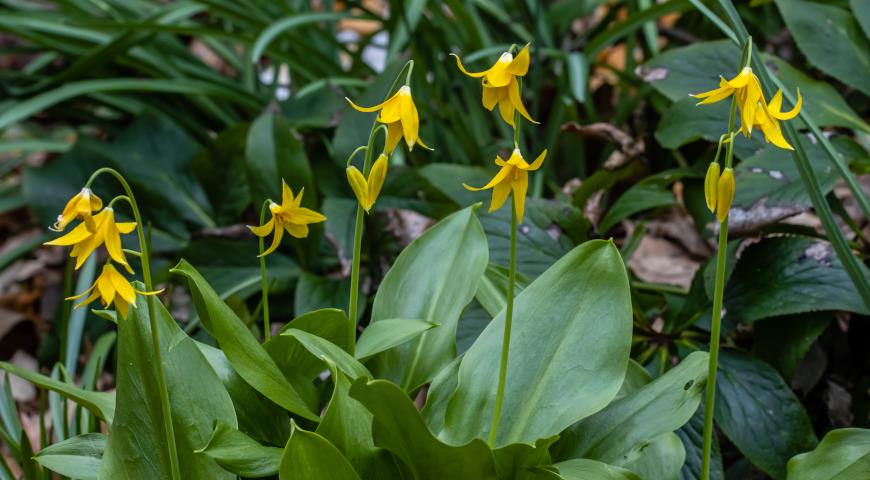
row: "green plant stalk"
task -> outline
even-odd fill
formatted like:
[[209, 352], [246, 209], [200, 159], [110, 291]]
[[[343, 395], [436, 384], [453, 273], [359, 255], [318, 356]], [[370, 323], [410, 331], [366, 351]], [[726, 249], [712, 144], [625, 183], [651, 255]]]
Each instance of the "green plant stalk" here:
[[[146, 295], [147, 302], [153, 354], [155, 362], [155, 372], [157, 379], [157, 387], [160, 398], [164, 435], [166, 442], [166, 447], [170, 462], [171, 476], [172, 480], [182, 480], [178, 458], [168, 393], [164, 377], [163, 364], [155, 315], [155, 299], [153, 295]], [[90, 187], [93, 181], [102, 173], [109, 173], [120, 183], [125, 192], [134, 215], [134, 219], [138, 227], [137, 233], [140, 244], [142, 271], [143, 278], [147, 291], [153, 291], [153, 286], [150, 268], [150, 256], [139, 209], [131, 188], [125, 178], [116, 170], [105, 167], [95, 171], [87, 182], [86, 187]]]
[[[507, 374], [514, 299], [514, 292], [516, 280], [516, 250], [518, 221], [514, 198], [511, 203], [511, 230], [509, 272], [506, 305], [504, 330], [500, 362], [499, 377], [493, 416], [489, 433], [488, 442], [491, 447], [495, 447], [500, 420]], [[515, 112], [514, 125], [514, 138], [515, 148], [518, 148], [520, 133], [520, 115]]]
[[[719, 348], [720, 344], [721, 314], [724, 294], [728, 235], [728, 216], [720, 225], [717, 254], [713, 306], [712, 311], [708, 371], [706, 387], [702, 453], [701, 480], [709, 480], [711, 457], [715, 398]], [[729, 120], [728, 136], [732, 139], [727, 143], [725, 168], [731, 168], [733, 159], [733, 145], [736, 139], [733, 134], [737, 106], [737, 102], [732, 98]], [[751, 39], [747, 44], [741, 67], [746, 64], [747, 54], [751, 56]]]
[[[262, 298], [261, 302], [263, 318], [264, 340], [269, 342], [270, 338], [270, 320], [268, 300], [268, 291], [269, 289], [266, 266], [266, 260], [263, 254], [265, 250], [264, 241], [264, 237], [258, 237], [259, 260], [261, 276], [261, 290]], [[261, 208], [259, 225], [263, 225], [265, 220], [265, 214], [272, 199], [267, 199], [263, 204]]]

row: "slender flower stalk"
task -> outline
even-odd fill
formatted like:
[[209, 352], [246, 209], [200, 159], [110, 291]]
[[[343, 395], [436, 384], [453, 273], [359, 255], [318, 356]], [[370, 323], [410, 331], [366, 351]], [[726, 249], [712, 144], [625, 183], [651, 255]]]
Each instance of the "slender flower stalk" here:
[[[168, 392], [164, 376], [163, 364], [155, 313], [155, 299], [153, 295], [146, 295], [151, 336], [151, 345], [154, 358], [154, 365], [158, 391], [160, 398], [160, 403], [164, 437], [166, 442], [166, 449], [170, 462], [171, 476], [172, 480], [182, 480], [178, 458]], [[141, 255], [142, 273], [147, 292], [154, 291], [151, 275], [149, 246], [146, 240], [139, 209], [133, 193], [127, 181], [120, 173], [113, 169], [105, 167], [97, 170], [92, 174], [86, 185], [88, 189], [95, 179], [103, 173], [107, 173], [115, 177], [122, 187], [133, 212], [135, 224], [139, 226], [137, 230]]]
[[[734, 189], [732, 166], [735, 135], [735, 122], [739, 98], [735, 95], [732, 99], [727, 134], [722, 138], [727, 138], [725, 169], [722, 175], [718, 175], [714, 187], [709, 189], [705, 184], [705, 192], [708, 192], [707, 202], [709, 207], [714, 210], [720, 225], [717, 252], [715, 281], [710, 336], [708, 373], [706, 387], [702, 452], [701, 480], [709, 480], [711, 458], [717, 372], [720, 341], [721, 317], [724, 292], [728, 235], [728, 213]], [[751, 38], [744, 48], [741, 66], [748, 65], [751, 60]], [[720, 138], [720, 146], [717, 152], [717, 161], [722, 142]], [[730, 178], [730, 192], [726, 189]], [[711, 189], [715, 199], [709, 197]], [[760, 102], [764, 102], [764, 98], [759, 98]], [[727, 186], [723, 192], [723, 185]]]

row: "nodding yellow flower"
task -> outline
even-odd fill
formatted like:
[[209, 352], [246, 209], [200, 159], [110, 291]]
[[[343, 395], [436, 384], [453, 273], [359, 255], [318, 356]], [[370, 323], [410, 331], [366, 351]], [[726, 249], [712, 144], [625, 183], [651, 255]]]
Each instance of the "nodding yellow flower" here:
[[798, 97], [793, 109], [787, 112], [781, 112], [782, 102], [782, 91], [779, 89], [770, 102], [764, 109], [761, 104], [757, 107], [753, 123], [761, 129], [767, 143], [772, 143], [781, 148], [789, 150], [793, 150], [793, 148], [783, 136], [779, 121], [790, 120], [799, 114], [802, 106], [802, 97], [798, 88], [797, 93]]
[[491, 212], [501, 208], [509, 194], [513, 193], [514, 206], [518, 219], [518, 223], [522, 222], [524, 211], [524, 206], [528, 185], [528, 172], [537, 170], [543, 162], [547, 153], [546, 149], [530, 164], [524, 160], [518, 148], [515, 148], [507, 161], [503, 160], [500, 156], [496, 156], [495, 163], [502, 168], [485, 186], [477, 188], [462, 184], [467, 190], [478, 191], [488, 189], [493, 189], [491, 204], [489, 210]]
[[725, 168], [718, 180], [717, 184], [716, 203], [716, 215], [719, 223], [723, 223], [728, 216], [733, 199], [735, 188], [735, 182], [732, 168]]
[[527, 74], [530, 62], [529, 47], [527, 44], [514, 59], [510, 52], [503, 53], [497, 62], [490, 68], [481, 72], [469, 72], [463, 65], [459, 56], [452, 54], [456, 59], [457, 66], [464, 74], [474, 78], [482, 78], [483, 91], [482, 102], [485, 108], [491, 111], [498, 105], [500, 115], [508, 125], [514, 127], [514, 112], [517, 111], [532, 123], [538, 123], [530, 115], [522, 103], [517, 77], [521, 77]]
[[347, 177], [350, 185], [362, 208], [368, 213], [377, 199], [385, 180], [388, 164], [388, 158], [385, 154], [381, 154], [374, 163], [371, 168], [368, 179], [354, 166], [349, 166], [346, 170]]
[[294, 197], [293, 192], [287, 184], [282, 181], [282, 201], [280, 205], [270, 201], [269, 209], [273, 217], [265, 224], [261, 226], [247, 226], [258, 237], [265, 237], [274, 231], [273, 241], [270, 247], [259, 256], [264, 256], [274, 251], [279, 245], [285, 229], [294, 238], [306, 238], [309, 232], [308, 225], [325, 221], [326, 217], [316, 211], [300, 206], [304, 191], [304, 188], [300, 190], [298, 195]]
[[136, 294], [149, 295], [157, 295], [161, 290], [149, 292], [135, 289], [131, 284], [121, 273], [117, 271], [111, 263], [106, 263], [100, 275], [91, 287], [79, 295], [66, 298], [66, 300], [76, 300], [91, 294], [74, 308], [79, 308], [91, 303], [99, 297], [105, 308], [114, 303], [115, 310], [120, 314], [122, 319], [126, 319], [129, 311], [130, 306], [136, 307]]
[[61, 214], [57, 217], [57, 221], [49, 229], [59, 232], [63, 231], [70, 222], [77, 218], [81, 218], [89, 231], [94, 231], [96, 227], [95, 223], [92, 217], [92, 213], [101, 209], [103, 204], [101, 199], [90, 190], [89, 188], [85, 187], [68, 201]]
[[720, 164], [714, 160], [709, 166], [705, 178], [704, 188], [705, 194], [705, 198], [708, 209], [712, 212], [715, 212], [717, 203], [717, 194], [718, 182], [720, 175]]
[[396, 93], [381, 104], [370, 107], [362, 107], [356, 104], [348, 98], [345, 98], [355, 110], [368, 113], [379, 111], [377, 121], [386, 125], [388, 129], [386, 147], [386, 153], [391, 153], [403, 136], [410, 151], [417, 143], [427, 149], [432, 150], [422, 140], [419, 135], [419, 118], [417, 109], [413, 101], [410, 86], [404, 85]]
[[703, 100], [698, 105], [715, 103], [725, 99], [734, 94], [740, 111], [741, 125], [740, 129], [748, 137], [751, 133], [757, 106], [761, 100], [762, 107], [766, 109], [759, 80], [749, 67], [744, 67], [739, 74], [729, 80], [720, 76], [720, 87], [707, 92], [690, 95]]
[[136, 227], [136, 222], [115, 222], [114, 212], [111, 207], [107, 207], [93, 217], [95, 227], [94, 231], [89, 231], [86, 224], [82, 223], [65, 235], [54, 240], [45, 243], [45, 245], [60, 246], [73, 246], [70, 256], [77, 259], [75, 269], [79, 269], [85, 261], [100, 245], [104, 244], [112, 260], [124, 266], [129, 273], [133, 272], [124, 255], [121, 245], [120, 234], [130, 234]]

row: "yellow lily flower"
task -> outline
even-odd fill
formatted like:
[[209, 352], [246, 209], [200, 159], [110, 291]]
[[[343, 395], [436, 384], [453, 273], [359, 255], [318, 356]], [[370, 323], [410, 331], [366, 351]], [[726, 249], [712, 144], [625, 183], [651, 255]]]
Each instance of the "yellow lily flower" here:
[[372, 166], [367, 180], [363, 175], [355, 166], [349, 166], [346, 170], [348, 180], [351, 187], [360, 204], [365, 211], [369, 212], [376, 200], [384, 183], [387, 171], [388, 163], [388, 158], [385, 154], [381, 154]]
[[90, 294], [86, 299], [74, 307], [79, 308], [89, 304], [100, 297], [105, 308], [114, 303], [115, 310], [120, 314], [122, 319], [126, 319], [129, 311], [130, 306], [136, 307], [136, 294], [149, 295], [156, 295], [163, 290], [149, 292], [137, 290], [130, 283], [121, 273], [117, 271], [111, 263], [106, 263], [100, 275], [91, 287], [81, 294], [66, 298], [66, 300], [76, 300]]
[[741, 125], [740, 129], [747, 137], [751, 134], [756, 108], [760, 101], [766, 110], [760, 83], [750, 67], [744, 67], [739, 74], [730, 80], [720, 77], [720, 87], [707, 92], [690, 95], [703, 100], [697, 105], [711, 104], [726, 99], [733, 94], [736, 98], [737, 104], [740, 110]]
[[494, 189], [489, 210], [491, 212], [501, 208], [508, 196], [512, 191], [514, 207], [520, 224], [524, 214], [524, 206], [528, 185], [528, 172], [537, 170], [542, 165], [547, 153], [546, 149], [530, 164], [524, 160], [518, 148], [515, 148], [507, 162], [498, 155], [494, 161], [501, 168], [488, 184], [479, 188], [473, 187], [463, 184], [466, 189], [473, 191], [478, 191], [488, 189]]
[[765, 108], [760, 105], [757, 107], [753, 121], [753, 124], [760, 127], [767, 143], [772, 143], [781, 148], [789, 150], [793, 150], [793, 148], [783, 136], [779, 121], [790, 120], [798, 115], [802, 106], [802, 98], [798, 89], [798, 97], [793, 109], [787, 112], [781, 112], [782, 102], [782, 91], [778, 90], [776, 94]]
[[132, 274], [132, 269], [126, 259], [121, 246], [120, 234], [130, 234], [136, 227], [136, 222], [115, 222], [114, 211], [108, 206], [92, 218], [95, 225], [94, 231], [89, 231], [85, 222], [79, 225], [67, 234], [54, 240], [45, 243], [45, 245], [60, 246], [73, 246], [70, 256], [77, 259], [75, 269], [79, 269], [85, 261], [101, 244], [105, 244], [107, 250], [112, 260], [122, 265]]
[[89, 188], [85, 187], [68, 201], [61, 214], [57, 217], [57, 221], [49, 228], [55, 231], [59, 232], [64, 230], [68, 224], [76, 218], [82, 218], [89, 231], [94, 231], [96, 226], [91, 214], [101, 209], [103, 204], [101, 199], [90, 190]]
[[388, 129], [386, 148], [386, 153], [391, 153], [403, 136], [410, 151], [417, 143], [427, 149], [432, 150], [422, 140], [419, 135], [419, 118], [417, 109], [413, 101], [410, 86], [404, 85], [395, 94], [381, 104], [370, 107], [362, 107], [356, 104], [348, 98], [345, 98], [355, 110], [368, 113], [380, 111], [376, 121], [387, 125]]
[[269, 209], [273, 217], [265, 224], [261, 226], [247, 226], [258, 237], [265, 237], [274, 231], [274, 236], [271, 246], [259, 256], [267, 255], [277, 249], [285, 230], [292, 236], [296, 238], [306, 238], [309, 232], [308, 225], [325, 221], [326, 217], [316, 211], [300, 206], [303, 194], [304, 188], [295, 197], [289, 186], [282, 180], [282, 201], [280, 205], [270, 201]]
[[530, 62], [529, 48], [527, 44], [514, 59], [510, 52], [505, 52], [493, 66], [483, 72], [469, 72], [463, 65], [459, 56], [452, 54], [456, 59], [457, 66], [464, 74], [474, 78], [482, 78], [483, 91], [482, 102], [485, 108], [491, 111], [498, 105], [500, 115], [507, 124], [514, 127], [514, 112], [517, 111], [532, 123], [538, 123], [530, 115], [522, 103], [517, 77], [521, 77], [527, 74]]

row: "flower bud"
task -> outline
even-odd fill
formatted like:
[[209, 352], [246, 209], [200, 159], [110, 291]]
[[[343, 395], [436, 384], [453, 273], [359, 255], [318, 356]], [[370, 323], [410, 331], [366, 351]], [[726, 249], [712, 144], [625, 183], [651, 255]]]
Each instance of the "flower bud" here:
[[708, 208], [711, 212], [715, 212], [717, 201], [717, 187], [720, 175], [720, 164], [714, 160], [709, 166], [706, 174], [704, 188], [706, 204]]
[[733, 172], [732, 168], [726, 168], [722, 173], [718, 180], [716, 199], [716, 210], [717, 218], [720, 223], [724, 222], [727, 217], [733, 200], [735, 188], [735, 184]]

